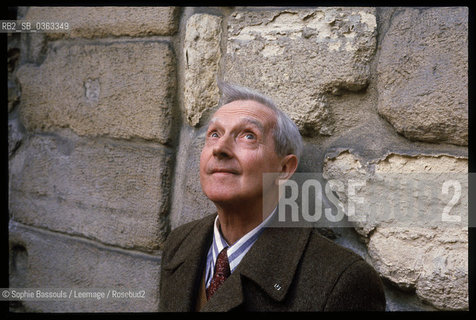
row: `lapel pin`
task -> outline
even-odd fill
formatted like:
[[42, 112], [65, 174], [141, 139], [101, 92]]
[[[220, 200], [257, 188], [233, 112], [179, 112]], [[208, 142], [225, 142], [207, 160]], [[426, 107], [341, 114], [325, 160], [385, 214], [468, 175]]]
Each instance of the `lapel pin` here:
[[274, 286], [275, 289], [279, 291], [280, 289], [281, 291], [281, 286], [279, 284], [275, 283]]

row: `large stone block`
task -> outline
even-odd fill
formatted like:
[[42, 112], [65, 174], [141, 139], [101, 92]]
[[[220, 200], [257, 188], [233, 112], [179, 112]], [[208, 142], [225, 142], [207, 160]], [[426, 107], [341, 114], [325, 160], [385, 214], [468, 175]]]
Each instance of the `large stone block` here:
[[178, 25], [177, 14], [177, 8], [173, 7], [99, 7], [29, 7], [23, 20], [36, 22], [68, 22], [69, 31], [61, 32], [48, 32], [48, 38], [93, 38], [117, 36], [129, 36], [133, 37], [157, 35], [173, 35], [177, 30]]
[[468, 139], [468, 9], [464, 7], [454, 7], [452, 8], [405, 8], [396, 13], [383, 40], [377, 68], [379, 97], [378, 112], [391, 123], [395, 130], [409, 139], [433, 142], [445, 142], [460, 145], [467, 145]]
[[93, 141], [65, 134], [61, 136], [41, 135], [31, 136], [17, 152], [10, 163], [10, 184], [9, 207], [15, 221], [48, 229], [81, 236], [124, 248], [134, 248], [145, 251], [157, 250], [162, 243], [169, 206], [172, 152], [160, 145], [140, 144], [131, 144], [107, 140]]
[[[382, 276], [404, 290], [414, 290], [419, 298], [439, 309], [448, 310], [468, 309], [468, 237], [467, 233], [468, 213], [468, 166], [467, 159], [448, 155], [426, 155], [410, 156], [391, 153], [383, 159], [366, 162], [350, 152], [346, 151], [325, 159], [324, 172], [325, 179], [342, 181], [346, 187], [336, 192], [349, 214], [351, 200], [355, 209], [354, 224], [357, 232], [366, 238], [369, 255], [375, 268]], [[350, 181], [359, 182], [359, 188], [355, 188], [352, 197], [348, 188]]]
[[175, 72], [174, 56], [169, 44], [165, 42], [118, 42], [97, 44], [87, 43], [62, 43], [52, 43], [45, 60], [41, 65], [26, 64], [20, 67], [17, 74], [22, 90], [20, 109], [22, 121], [28, 130], [48, 131], [67, 126], [80, 135], [95, 136], [106, 135], [117, 138], [131, 138], [135, 137], [167, 143], [170, 137], [172, 110], [174, 104]]
[[136, 292], [143, 291], [144, 298], [111, 299], [112, 295], [105, 299], [81, 299], [72, 297], [66, 300], [28, 301], [22, 301], [25, 311], [40, 312], [156, 312], [158, 308], [158, 295], [160, 271], [160, 256], [151, 255], [130, 251], [111, 248], [94, 242], [26, 226], [12, 221], [9, 227], [10, 267], [10, 288], [38, 288], [69, 289], [67, 293], [69, 298], [70, 290], [76, 289], [83, 291], [98, 289], [105, 289]]
[[204, 111], [217, 106], [219, 99], [219, 92], [217, 84], [219, 65], [221, 54], [220, 42], [221, 38], [221, 17], [205, 14], [194, 14], [187, 20], [184, 42], [184, 75], [185, 81], [184, 96], [185, 116], [186, 120], [190, 125], [195, 126], [199, 121]]
[[225, 60], [224, 76], [227, 81], [256, 89], [272, 97], [277, 103], [298, 125], [302, 133], [311, 135], [317, 133], [329, 136], [333, 132], [334, 122], [327, 97], [330, 94], [339, 95], [346, 91], [359, 91], [365, 89], [368, 85], [370, 74], [369, 64], [376, 47], [376, 20], [374, 8], [337, 8], [327, 7], [311, 9], [270, 9], [249, 11], [241, 10], [234, 12], [228, 20], [228, 38]]

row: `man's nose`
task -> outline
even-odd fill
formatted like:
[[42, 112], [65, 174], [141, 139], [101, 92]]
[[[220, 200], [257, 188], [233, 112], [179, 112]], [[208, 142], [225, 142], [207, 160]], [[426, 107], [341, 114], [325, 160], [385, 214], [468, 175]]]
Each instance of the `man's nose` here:
[[233, 138], [229, 135], [228, 134], [223, 136], [214, 144], [213, 149], [213, 155], [218, 158], [221, 159], [232, 158], [233, 156]]

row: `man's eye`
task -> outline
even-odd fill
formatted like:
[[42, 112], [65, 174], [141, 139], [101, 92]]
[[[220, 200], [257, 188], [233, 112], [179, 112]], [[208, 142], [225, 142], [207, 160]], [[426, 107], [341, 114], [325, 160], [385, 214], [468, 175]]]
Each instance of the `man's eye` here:
[[255, 135], [251, 133], [246, 133], [245, 136], [245, 138], [250, 140], [255, 139]]
[[216, 132], [212, 132], [208, 135], [211, 137], [216, 138], [218, 137], [218, 133]]

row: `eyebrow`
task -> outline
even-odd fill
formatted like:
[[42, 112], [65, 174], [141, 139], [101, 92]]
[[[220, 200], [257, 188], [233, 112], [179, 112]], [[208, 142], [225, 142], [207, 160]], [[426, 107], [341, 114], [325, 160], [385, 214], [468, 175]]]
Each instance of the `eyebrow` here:
[[[262, 123], [257, 120], [253, 118], [247, 117], [241, 117], [240, 119], [242, 123], [245, 123], [250, 124], [257, 127], [261, 132], [265, 132], [265, 129]], [[219, 122], [219, 118], [213, 118], [209, 121], [208, 126], [209, 126], [214, 123]]]

